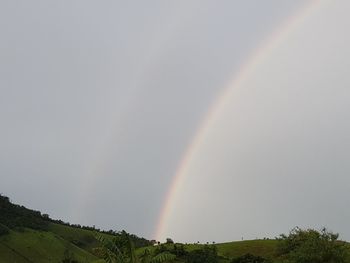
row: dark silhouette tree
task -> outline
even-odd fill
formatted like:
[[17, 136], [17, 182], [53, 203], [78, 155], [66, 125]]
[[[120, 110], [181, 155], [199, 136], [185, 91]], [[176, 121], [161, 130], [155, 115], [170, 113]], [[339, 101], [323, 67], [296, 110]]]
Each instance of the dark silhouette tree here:
[[174, 241], [170, 238], [166, 238], [166, 244], [174, 244]]

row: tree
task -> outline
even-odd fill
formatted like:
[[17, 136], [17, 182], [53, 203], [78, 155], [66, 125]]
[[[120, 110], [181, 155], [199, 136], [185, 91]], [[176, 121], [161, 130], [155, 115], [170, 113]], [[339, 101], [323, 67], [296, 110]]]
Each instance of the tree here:
[[5, 235], [9, 233], [9, 228], [4, 225], [0, 223], [0, 236], [3, 235]]
[[135, 247], [131, 237], [132, 236], [123, 230], [120, 235], [112, 239], [106, 239], [101, 235], [97, 236], [97, 239], [102, 243], [102, 247], [95, 249], [96, 254], [101, 255], [104, 260], [108, 263], [139, 263], [140, 261], [143, 263], [156, 263], [169, 262], [175, 259], [176, 256], [166, 251], [152, 256], [147, 248], [144, 253], [140, 258], [136, 256]]
[[135, 250], [134, 245], [130, 238], [129, 234], [123, 231], [120, 236], [117, 236], [112, 239], [105, 239], [102, 235], [98, 235], [97, 238], [102, 244], [103, 247], [97, 248], [97, 253], [102, 256], [104, 260], [108, 263], [123, 263], [125, 262], [134, 263], [138, 262], [136, 261]]
[[235, 258], [231, 260], [231, 263], [266, 263], [270, 262], [266, 259], [262, 257], [253, 255], [248, 253], [248, 254], [243, 255], [239, 257]]
[[172, 262], [174, 259], [175, 261], [176, 256], [167, 251], [161, 253], [155, 254], [157, 255], [152, 255], [148, 249], [146, 249], [141, 257], [141, 263], [155, 263]]
[[174, 241], [170, 238], [166, 238], [166, 244], [174, 244]]
[[217, 254], [217, 250], [215, 246], [210, 246], [206, 245], [201, 249], [197, 249], [189, 252], [186, 257], [186, 263], [217, 263], [219, 262], [219, 258]]
[[282, 234], [279, 238], [280, 242], [277, 248], [277, 252], [283, 262], [300, 263], [344, 263], [346, 260], [346, 251], [345, 242], [339, 241], [338, 238], [338, 234], [330, 233], [325, 227], [320, 231], [309, 229], [304, 230], [297, 227], [290, 231], [289, 235]]

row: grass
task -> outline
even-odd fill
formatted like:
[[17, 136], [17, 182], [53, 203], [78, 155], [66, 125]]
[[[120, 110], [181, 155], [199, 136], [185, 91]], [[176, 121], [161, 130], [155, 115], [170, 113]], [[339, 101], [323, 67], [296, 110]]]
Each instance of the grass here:
[[[6, 235], [0, 237], [0, 263], [16, 262], [17, 263], [38, 263], [51, 262], [58, 263], [62, 261], [65, 250], [69, 250], [73, 254], [75, 259], [82, 263], [104, 263], [104, 261], [97, 258], [91, 253], [92, 249], [99, 246], [99, 242], [95, 238], [96, 232], [57, 224], [51, 224], [47, 232], [38, 231], [27, 229], [21, 232], [13, 231]], [[216, 244], [218, 255], [222, 257], [221, 263], [227, 263], [233, 258], [249, 253], [271, 259], [275, 259], [275, 252], [278, 240], [251, 240], [249, 241], [240, 241]], [[190, 251], [201, 248], [205, 245], [202, 244], [184, 244], [185, 250]], [[152, 253], [157, 247], [148, 247], [137, 249], [136, 253], [139, 255], [143, 254], [144, 250], [149, 249]], [[101, 234], [106, 238], [111, 238], [111, 236], [106, 234]], [[172, 248], [173, 244], [169, 244], [168, 247]], [[348, 245], [349, 249], [350, 252], [350, 245]]]
[[[241, 256], [245, 254], [249, 253], [266, 258], [273, 259], [275, 258], [275, 251], [278, 240], [250, 240], [248, 241], [239, 241], [223, 243], [213, 244], [217, 247], [218, 255], [223, 258], [222, 262], [229, 262], [230, 259]], [[202, 248], [205, 244], [185, 244], [184, 247], [186, 251], [191, 251]], [[137, 250], [137, 255], [142, 255], [145, 249], [147, 249], [152, 253], [156, 248], [156, 246], [154, 247], [141, 248]], [[164, 246], [168, 246], [166, 247], [171, 248], [174, 246], [172, 244], [168, 244]]]
[[240, 241], [232, 242], [217, 244], [216, 246], [218, 250], [218, 255], [228, 258], [232, 258], [241, 256], [245, 254], [249, 253], [266, 258], [274, 258], [275, 251], [278, 240], [250, 240], [248, 241]]
[[[53, 233], [79, 247], [90, 252], [91, 252], [92, 248], [95, 248], [101, 245], [100, 244], [96, 239], [95, 236], [99, 233], [89, 230], [88, 230], [61, 225], [52, 223], [49, 227], [49, 231]], [[105, 235], [107, 234], [102, 234]]]
[[97, 260], [97, 258], [85, 250], [75, 245], [52, 232], [43, 232], [26, 229], [21, 232], [11, 231], [10, 234], [0, 237], [0, 263], [16, 262], [19, 263], [29, 263], [33, 262], [37, 263], [52, 262], [61, 262], [66, 249], [73, 253], [75, 259], [81, 262], [92, 262]]
[[[263, 257], [272, 260], [273, 262], [277, 260], [276, 249], [278, 242], [279, 241], [272, 239], [268, 240], [257, 240], [237, 241], [233, 242], [221, 243], [213, 244], [216, 246], [218, 254], [221, 258], [220, 263], [228, 263], [232, 259], [249, 253], [254, 255]], [[202, 248], [205, 244], [185, 244], [184, 247], [186, 251], [190, 251]], [[141, 248], [137, 250], [137, 254], [140, 255], [147, 249], [152, 253], [157, 247], [148, 247], [146, 248]], [[350, 244], [347, 244], [348, 252], [349, 250], [347, 261], [345, 261], [350, 263]], [[164, 245], [170, 249], [173, 247], [173, 244]]]

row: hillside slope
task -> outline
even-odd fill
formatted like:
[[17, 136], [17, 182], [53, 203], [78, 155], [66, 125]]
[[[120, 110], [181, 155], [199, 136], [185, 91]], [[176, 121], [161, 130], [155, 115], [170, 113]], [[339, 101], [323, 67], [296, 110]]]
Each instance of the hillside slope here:
[[[150, 246], [151, 242], [143, 238], [123, 232], [108, 231], [108, 232], [101, 231], [92, 227], [86, 227], [78, 225], [71, 225], [58, 220], [52, 220], [47, 215], [43, 215], [38, 211], [34, 211], [18, 205], [12, 204], [8, 198], [0, 195], [0, 263], [7, 263], [11, 262], [22, 263], [42, 263], [47, 262], [62, 263], [64, 258], [70, 257], [71, 261], [64, 262], [95, 263], [101, 263], [105, 262], [94, 255], [94, 248], [100, 247], [101, 243], [97, 240], [96, 236], [101, 235], [106, 239], [111, 239], [114, 237], [122, 237], [125, 233], [128, 235], [135, 247], [137, 256], [141, 258], [146, 249], [153, 255], [157, 255], [162, 252], [167, 251], [177, 256], [176, 262], [187, 262], [190, 256], [194, 256], [197, 262], [203, 262], [196, 259], [202, 256], [198, 251], [207, 249], [214, 250], [217, 258], [218, 255], [219, 263], [229, 263], [234, 258], [249, 254], [269, 259], [274, 262], [278, 259], [276, 255], [276, 248], [279, 242], [278, 240], [256, 240], [221, 243], [208, 246], [203, 244], [162, 244], [159, 246]], [[350, 248], [349, 243], [344, 243], [347, 247], [349, 257], [350, 255]], [[350, 262], [350, 257], [346, 262]]]
[[[95, 237], [102, 234], [105, 238], [110, 239], [121, 234], [118, 232], [112, 231], [104, 232], [89, 226], [71, 225], [60, 220], [53, 220], [47, 215], [42, 215], [39, 211], [35, 211], [19, 205], [12, 203], [8, 197], [0, 195], [0, 263], [16, 262], [21, 263], [36, 262], [34, 263], [49, 262], [61, 262], [65, 257], [69, 256], [78, 262], [90, 263], [99, 259], [93, 255], [93, 249], [102, 245]], [[151, 244], [148, 240], [138, 237], [135, 235], [129, 235], [137, 247]]]
[[241, 256], [249, 253], [254, 255], [272, 259], [275, 255], [275, 252], [278, 241], [276, 240], [249, 240], [247, 241], [240, 241], [232, 242], [217, 244], [216, 246], [218, 250], [218, 254], [226, 258], [232, 258]]
[[41, 231], [29, 229], [25, 229], [20, 232], [16, 231], [12, 231], [8, 234], [0, 237], [0, 262], [18, 262], [22, 263], [33, 262], [37, 263], [52, 262], [61, 262], [64, 257], [64, 253], [68, 251], [72, 254], [74, 258], [80, 262], [92, 262], [97, 260], [97, 258], [87, 251], [74, 245], [74, 244], [52, 232], [46, 231]]

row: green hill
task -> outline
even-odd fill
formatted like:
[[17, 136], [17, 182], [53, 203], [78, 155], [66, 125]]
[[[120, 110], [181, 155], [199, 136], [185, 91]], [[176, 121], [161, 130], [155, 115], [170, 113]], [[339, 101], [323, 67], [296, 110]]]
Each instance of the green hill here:
[[[98, 258], [94, 249], [102, 245], [96, 238], [97, 235], [101, 235], [107, 240], [112, 240], [113, 237], [121, 237], [127, 232], [102, 231], [93, 227], [89, 227], [77, 225], [71, 225], [60, 220], [56, 220], [50, 219], [48, 215], [43, 215], [39, 212], [28, 209], [10, 202], [9, 198], [0, 195], [0, 263], [42, 263], [46, 262], [63, 263], [63, 259], [71, 259], [64, 262], [77, 263], [103, 263], [104, 261]], [[141, 258], [147, 249], [150, 255], [156, 256], [164, 252], [177, 256], [175, 262], [179, 263], [184, 262], [204, 262], [198, 258], [209, 256], [214, 250], [219, 263], [230, 263], [232, 259], [240, 257], [249, 254], [271, 260], [268, 262], [277, 262], [276, 250], [279, 240], [256, 240], [221, 243], [213, 245], [193, 244], [163, 244], [156, 246], [152, 246], [150, 241], [136, 236], [127, 234], [128, 238], [135, 247], [137, 257]], [[336, 241], [347, 246], [344, 248], [350, 252], [350, 246], [346, 242]], [[189, 261], [190, 257], [195, 260]], [[350, 257], [346, 262], [350, 262]]]
[[34, 262], [38, 263], [43, 262], [61, 262], [64, 257], [64, 253], [68, 250], [72, 254], [74, 258], [80, 262], [92, 262], [97, 260], [97, 258], [87, 251], [75, 245], [67, 240], [52, 232], [48, 231], [41, 231], [29, 229], [25, 229], [20, 232], [11, 230], [9, 234], [0, 237], [0, 262], [21, 262], [25, 263], [30, 262]]
[[[102, 245], [96, 238], [96, 234], [101, 235], [108, 239], [111, 239], [120, 233], [112, 231], [105, 232], [94, 228], [77, 225], [71, 225], [60, 220], [56, 220], [50, 219], [48, 215], [43, 215], [38, 211], [31, 210], [19, 205], [13, 204], [8, 197], [0, 195], [0, 263], [7, 263], [11, 262], [24, 263], [33, 262], [37, 263], [46, 262], [62, 262], [63, 259], [68, 256], [78, 262], [96, 262], [100, 259], [94, 255], [93, 249]], [[148, 240], [132, 235], [130, 236], [137, 247], [151, 244]]]
[[[210, 246], [216, 246], [218, 256], [222, 259], [219, 261], [223, 263], [230, 262], [232, 258], [235, 258], [247, 254], [251, 254], [263, 257], [267, 259], [275, 260], [276, 258], [275, 252], [278, 241], [276, 240], [249, 240], [245, 241], [238, 241], [223, 243], [218, 243]], [[183, 245], [186, 252], [202, 249], [207, 245], [203, 244], [187, 244]], [[138, 249], [137, 252], [138, 255], [142, 255], [147, 248], [152, 253], [158, 249], [157, 245], [152, 247], [146, 247]], [[161, 245], [166, 249], [172, 251], [174, 247], [174, 244], [166, 244]], [[180, 246], [183, 244], [175, 244], [176, 246]], [[176, 262], [181, 262], [180, 260]]]

